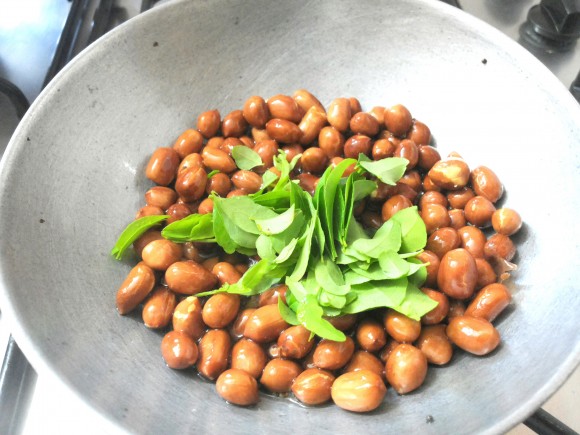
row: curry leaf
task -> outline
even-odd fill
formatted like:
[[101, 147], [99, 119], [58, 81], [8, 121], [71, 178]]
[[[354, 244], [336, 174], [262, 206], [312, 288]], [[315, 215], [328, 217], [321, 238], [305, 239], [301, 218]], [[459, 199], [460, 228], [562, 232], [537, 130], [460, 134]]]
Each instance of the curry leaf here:
[[153, 216], [146, 216], [138, 219], [130, 223], [123, 231], [119, 237], [110, 254], [118, 260], [121, 259], [126, 249], [148, 230], [156, 226], [170, 217], [166, 215], [155, 215]]
[[161, 233], [164, 238], [181, 243], [191, 241], [215, 241], [215, 237], [213, 227], [213, 214], [193, 214], [169, 224], [163, 229]]
[[237, 167], [243, 170], [250, 170], [255, 167], [263, 165], [262, 159], [258, 153], [250, 148], [245, 146], [239, 145], [232, 148], [232, 156], [236, 163]]
[[363, 161], [359, 160], [358, 164], [367, 171], [375, 176], [384, 183], [390, 185], [396, 185], [396, 183], [404, 174], [409, 162], [406, 158], [392, 157], [391, 158], [387, 158], [376, 161]]

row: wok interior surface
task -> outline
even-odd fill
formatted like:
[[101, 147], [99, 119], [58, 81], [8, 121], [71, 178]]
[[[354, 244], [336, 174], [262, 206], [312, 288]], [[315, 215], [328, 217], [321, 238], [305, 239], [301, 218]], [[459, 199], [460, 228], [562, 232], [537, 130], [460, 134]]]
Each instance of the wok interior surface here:
[[[579, 269], [577, 216], [580, 198], [580, 109], [561, 84], [541, 64], [489, 26], [436, 1], [312, 1], [218, 0], [211, 2], [168, 3], [127, 23], [103, 38], [72, 62], [48, 87], [21, 124], [4, 157], [0, 179], [0, 292], [3, 311], [12, 319], [15, 337], [37, 370], [54, 373], [93, 408], [124, 429], [139, 433], [213, 432], [302, 433], [390, 432], [447, 433], [503, 432], [525, 418], [553, 393], [577, 365], [580, 353], [577, 315], [580, 305], [577, 293]], [[181, 131], [194, 125], [197, 114], [216, 107], [224, 116], [252, 95], [290, 94], [301, 87], [310, 90], [326, 105], [337, 96], [357, 96], [366, 111], [376, 105], [405, 104], [415, 117], [430, 126], [442, 155], [457, 150], [471, 166], [486, 165], [496, 172], [508, 190], [502, 203], [520, 212], [526, 224], [517, 238], [519, 268], [509, 281], [514, 306], [495, 323], [502, 337], [501, 347], [488, 357], [473, 357], [457, 351], [449, 368], [430, 368], [425, 386], [401, 398], [390, 389], [382, 406], [370, 415], [356, 415], [331, 406], [308, 408], [263, 394], [258, 405], [249, 409], [228, 405], [216, 395], [214, 385], [199, 379], [194, 373], [166, 369], [159, 352], [162, 334], [143, 327], [139, 314], [122, 317], [115, 312], [114, 294], [132, 265], [131, 259], [118, 263], [108, 254], [118, 235], [144, 201], [143, 194], [151, 184], [143, 175], [148, 156], [158, 146], [170, 146]]]

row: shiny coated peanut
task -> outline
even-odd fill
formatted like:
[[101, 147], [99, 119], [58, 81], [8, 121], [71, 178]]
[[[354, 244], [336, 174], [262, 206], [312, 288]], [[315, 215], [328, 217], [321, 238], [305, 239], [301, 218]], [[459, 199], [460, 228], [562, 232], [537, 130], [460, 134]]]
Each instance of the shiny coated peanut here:
[[458, 248], [450, 251], [445, 254], [442, 259], [439, 267], [437, 280], [439, 289], [449, 296], [458, 299], [466, 299], [472, 296], [477, 280], [477, 267], [473, 256], [466, 250], [462, 248]]
[[142, 315], [143, 321], [146, 326], [153, 329], [163, 328], [168, 325], [171, 321], [175, 307], [177, 303], [176, 296], [172, 291], [165, 287], [159, 287], [153, 291], [144, 305]]
[[493, 283], [486, 286], [480, 290], [468, 306], [464, 315], [469, 316], [483, 318], [491, 322], [508, 306], [511, 300], [511, 295], [507, 287], [500, 283]]
[[387, 390], [382, 378], [373, 371], [365, 370], [358, 370], [360, 371], [348, 372], [338, 377], [334, 382], [331, 389], [331, 396], [335, 404], [341, 408], [355, 412], [368, 412], [378, 408], [382, 402]]
[[495, 231], [498, 233], [508, 236], [515, 234], [520, 229], [522, 225], [522, 221], [521, 217], [515, 210], [507, 208], [500, 208], [495, 211], [492, 215], [492, 225]]
[[449, 322], [446, 331], [448, 337], [454, 344], [466, 351], [476, 355], [484, 355], [489, 353], [495, 349], [500, 343], [500, 337], [499, 333], [490, 322], [485, 319], [465, 315], [452, 318]]
[[219, 262], [214, 265], [212, 269], [212, 273], [217, 277], [220, 285], [222, 286], [225, 284], [234, 284], [239, 281], [242, 275], [233, 265], [227, 262]]
[[145, 194], [145, 200], [147, 205], [154, 206], [161, 208], [162, 210], [166, 210], [170, 206], [177, 200], [177, 193], [172, 189], [167, 187], [161, 186], [154, 186], [148, 190]]
[[348, 372], [363, 370], [368, 370], [372, 371], [381, 377], [384, 377], [384, 363], [377, 357], [372, 353], [362, 350], [357, 350], [353, 355], [353, 356], [343, 371]]
[[201, 265], [193, 261], [190, 260], [186, 261], [181, 261], [173, 263], [165, 272], [165, 279], [170, 289], [179, 294], [192, 295], [202, 292], [214, 289], [218, 283], [217, 277]]
[[143, 248], [141, 255], [144, 263], [153, 269], [164, 271], [172, 264], [179, 260], [182, 255], [182, 246], [167, 239], [160, 239], [158, 240], [153, 240]]
[[421, 290], [423, 293], [433, 300], [437, 302], [437, 306], [427, 313], [421, 318], [421, 323], [424, 325], [431, 325], [439, 323], [443, 321], [447, 315], [449, 311], [449, 302], [448, 298], [444, 293], [425, 287], [421, 288]]
[[203, 164], [212, 170], [218, 170], [224, 173], [230, 173], [236, 170], [236, 165], [233, 159], [225, 152], [219, 149], [209, 148], [205, 147], [202, 153]]
[[232, 368], [220, 374], [216, 382], [216, 389], [219, 395], [227, 402], [242, 406], [247, 406], [255, 404], [259, 401], [259, 396], [258, 385], [256, 379], [243, 370]]
[[275, 393], [286, 393], [290, 391], [293, 383], [296, 378], [302, 371], [300, 365], [293, 361], [279, 358], [274, 358], [268, 362], [264, 368], [259, 382], [268, 390]]
[[221, 123], [221, 118], [220, 114], [218, 110], [210, 110], [199, 114], [197, 121], [197, 130], [206, 138], [210, 138], [216, 135], [220, 127]]
[[389, 309], [386, 314], [384, 323], [386, 332], [395, 340], [402, 343], [410, 343], [416, 340], [420, 333], [422, 323], [394, 310]]
[[155, 275], [152, 269], [148, 266], [141, 262], [131, 269], [131, 270], [119, 288], [116, 295], [116, 304], [118, 312], [123, 315], [130, 312], [146, 298], [153, 289], [155, 285]]
[[384, 111], [383, 115], [384, 119], [385, 127], [396, 136], [405, 136], [409, 130], [412, 126], [412, 117], [410, 111], [404, 106], [400, 104], [388, 108]]
[[192, 337], [183, 332], [177, 331], [169, 331], [163, 338], [161, 344], [161, 350], [162, 356], [168, 366], [173, 369], [185, 369], [191, 367], [196, 363], [198, 356], [198, 350], [197, 345]]
[[278, 94], [268, 99], [267, 104], [272, 118], [284, 119], [296, 124], [300, 122], [305, 112], [297, 103], [293, 98], [287, 95]]
[[178, 137], [173, 146], [173, 148], [178, 154], [181, 159], [192, 153], [199, 153], [203, 146], [203, 136], [197, 130], [191, 129], [187, 129]]
[[346, 98], [337, 98], [331, 102], [328, 108], [327, 113], [327, 117], [329, 124], [339, 131], [343, 132], [347, 131], [350, 125], [351, 113], [350, 101]]
[[202, 197], [205, 192], [205, 188], [207, 183], [207, 173], [203, 168], [197, 167], [193, 167], [180, 172], [175, 181], [175, 190], [184, 201], [189, 202], [196, 201]]
[[302, 132], [302, 136], [300, 140], [300, 144], [305, 145], [311, 144], [313, 142], [318, 138], [322, 129], [327, 123], [326, 113], [315, 107], [311, 107], [306, 113], [298, 125], [299, 128]]
[[244, 336], [260, 343], [263, 343], [277, 340], [281, 332], [289, 326], [282, 317], [278, 309], [278, 305], [266, 305], [255, 310], [248, 320], [244, 329]]
[[197, 340], [202, 337], [206, 330], [206, 326], [202, 317], [202, 306], [200, 300], [194, 296], [189, 296], [178, 303], [173, 313], [172, 322], [173, 330], [185, 333], [194, 339]]
[[230, 335], [225, 330], [217, 329], [213, 329], [206, 332], [199, 342], [199, 356], [196, 367], [200, 374], [210, 380], [214, 380], [223, 372], [227, 369], [231, 343]]
[[240, 296], [235, 294], [225, 293], [216, 293], [207, 300], [202, 311], [202, 317], [205, 324], [212, 328], [223, 328], [225, 327], [234, 321], [238, 313], [240, 305]]
[[440, 324], [427, 326], [423, 329], [415, 344], [418, 349], [421, 350], [426, 357], [429, 363], [437, 365], [442, 365], [446, 364], [451, 360], [453, 353], [453, 348], [446, 334], [446, 325]]
[[484, 197], [494, 204], [503, 194], [503, 185], [495, 173], [487, 167], [483, 166], [479, 166], [472, 170], [471, 175], [471, 183], [476, 194]]
[[279, 142], [288, 144], [295, 143], [299, 143], [303, 134], [298, 125], [290, 121], [278, 118], [274, 118], [266, 123], [266, 131], [271, 138]]
[[146, 168], [146, 176], [155, 183], [164, 186], [169, 185], [175, 177], [180, 162], [180, 158], [178, 154], [174, 149], [162, 147], [155, 150], [150, 159]]
[[421, 386], [427, 374], [427, 359], [423, 353], [417, 348], [409, 344], [399, 344], [391, 353], [388, 358], [385, 371], [387, 380], [392, 387], [400, 394], [405, 394], [414, 390]]
[[310, 338], [311, 332], [301, 325], [296, 325], [288, 328], [283, 331], [278, 338], [277, 342], [279, 349], [280, 357], [298, 359], [304, 358], [312, 349], [314, 347], [315, 341]]
[[267, 357], [265, 352], [260, 345], [250, 340], [242, 338], [233, 345], [231, 359], [231, 368], [239, 369], [245, 371], [255, 378], [259, 378], [267, 362]]
[[357, 328], [356, 335], [356, 339], [360, 347], [366, 351], [373, 352], [380, 350], [386, 343], [386, 335], [384, 327], [380, 322], [371, 319], [367, 319], [360, 322]]
[[307, 405], [318, 405], [327, 402], [331, 397], [331, 388], [335, 378], [330, 372], [317, 368], [311, 368], [304, 371], [296, 377], [292, 386], [292, 391], [297, 399]]
[[256, 173], [252, 171], [246, 170], [239, 170], [232, 175], [231, 180], [235, 187], [239, 189], [244, 189], [250, 193], [254, 193], [261, 189], [260, 188], [262, 183], [262, 177]]
[[347, 336], [345, 342], [340, 342], [324, 339], [319, 342], [314, 351], [313, 357], [313, 361], [316, 366], [323, 369], [331, 370], [335, 370], [340, 368], [347, 364], [354, 352], [355, 345], [353, 339]]
[[456, 190], [466, 186], [469, 180], [470, 172], [468, 165], [462, 159], [454, 158], [443, 160], [441, 160], [435, 163], [428, 173], [429, 178], [437, 185], [443, 189]]

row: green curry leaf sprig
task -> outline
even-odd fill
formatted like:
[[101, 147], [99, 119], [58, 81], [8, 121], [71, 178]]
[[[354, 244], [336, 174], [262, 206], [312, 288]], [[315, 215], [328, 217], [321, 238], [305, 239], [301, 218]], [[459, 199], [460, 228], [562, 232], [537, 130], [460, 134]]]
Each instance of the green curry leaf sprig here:
[[[261, 293], [283, 281], [288, 287], [285, 304], [281, 299], [278, 304], [282, 316], [289, 324], [301, 324], [318, 336], [343, 342], [346, 336], [325, 318], [346, 314], [357, 313], [380, 307], [389, 307], [417, 320], [438, 304], [419, 290], [426, 277], [425, 265], [415, 257], [424, 249], [427, 239], [426, 228], [415, 206], [401, 210], [384, 223], [374, 234], [370, 234], [352, 215], [357, 203], [378, 188], [376, 182], [368, 178], [369, 174], [384, 183], [394, 185], [405, 172], [408, 161], [402, 158], [389, 158], [372, 162], [362, 154], [358, 159], [345, 159], [336, 166], [327, 168], [320, 179], [313, 197], [302, 189], [289, 177], [299, 156], [290, 163], [282, 151], [273, 161], [280, 174], [266, 171], [261, 188], [256, 194], [227, 198], [211, 195], [214, 205], [212, 214], [194, 214], [165, 226], [162, 231], [162, 237], [177, 242], [217, 242], [226, 253], [238, 252], [250, 256], [258, 255], [260, 259], [234, 284], [226, 284], [218, 289], [197, 295], [201, 296], [224, 292], [249, 296]], [[135, 221], [123, 233], [112, 253], [119, 259], [124, 250], [151, 226], [158, 225], [163, 219], [158, 217], [150, 222]], [[258, 166], [262, 163], [251, 153], [234, 149], [236, 162], [247, 168]], [[347, 177], [343, 174], [353, 164], [356, 168]]]

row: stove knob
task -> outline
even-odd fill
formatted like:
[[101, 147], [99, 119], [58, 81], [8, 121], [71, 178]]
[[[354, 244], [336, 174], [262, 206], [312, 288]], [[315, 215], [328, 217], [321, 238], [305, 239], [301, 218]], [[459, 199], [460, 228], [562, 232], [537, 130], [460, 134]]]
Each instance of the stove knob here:
[[578, 75], [576, 78], [572, 83], [570, 89], [571, 93], [580, 104], [580, 71]]
[[534, 6], [529, 10], [527, 20], [522, 27], [521, 32], [523, 38], [534, 45], [548, 50], [565, 51], [573, 47], [580, 35], [580, 0], [542, 0], [539, 4]]

